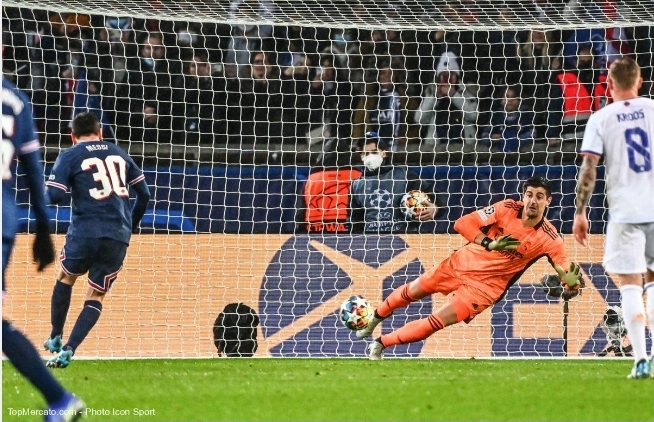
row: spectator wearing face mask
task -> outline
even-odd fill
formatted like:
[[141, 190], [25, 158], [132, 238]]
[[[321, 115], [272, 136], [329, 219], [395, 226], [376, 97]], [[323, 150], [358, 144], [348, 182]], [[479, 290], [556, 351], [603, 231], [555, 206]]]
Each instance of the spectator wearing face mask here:
[[[435, 191], [433, 183], [420, 179], [419, 175], [405, 166], [393, 165], [387, 155], [387, 145], [375, 132], [368, 132], [365, 138], [359, 140], [360, 156], [364, 166], [362, 176], [352, 181], [350, 202], [351, 206], [350, 220], [352, 232], [359, 233], [397, 233], [418, 232], [427, 228], [423, 224], [429, 222], [442, 213], [445, 205], [444, 197]], [[424, 209], [419, 213], [408, 216], [400, 206], [403, 195], [412, 190], [419, 190], [427, 194], [429, 198]]]

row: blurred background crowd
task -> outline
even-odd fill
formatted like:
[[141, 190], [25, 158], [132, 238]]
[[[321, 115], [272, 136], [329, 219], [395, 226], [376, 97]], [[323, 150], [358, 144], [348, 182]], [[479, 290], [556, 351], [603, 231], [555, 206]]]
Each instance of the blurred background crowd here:
[[[322, 149], [326, 140], [335, 139], [352, 145], [367, 132], [374, 131], [384, 138], [392, 151], [489, 151], [496, 154], [576, 148], [588, 116], [611, 100], [605, 84], [607, 68], [618, 56], [633, 55], [643, 68], [643, 95], [652, 96], [652, 26], [549, 30], [371, 30], [300, 26], [225, 24], [137, 19], [126, 16], [99, 16], [5, 7], [3, 11], [3, 74], [31, 97], [43, 143], [55, 146], [67, 143], [71, 117], [84, 110], [99, 114], [106, 139], [177, 145], [202, 145], [301, 151]], [[480, 22], [479, 1], [448, 1], [436, 10], [425, 10], [460, 26]], [[276, 12], [274, 4], [265, 0], [233, 0], [229, 5], [229, 19], [266, 18]], [[546, 23], [549, 14], [566, 12], [574, 1], [523, 1], [529, 13]], [[496, 23], [515, 21], [515, 10], [496, 1]], [[605, 16], [617, 7], [613, 0], [591, 1]], [[402, 10], [388, 8], [389, 26]]]

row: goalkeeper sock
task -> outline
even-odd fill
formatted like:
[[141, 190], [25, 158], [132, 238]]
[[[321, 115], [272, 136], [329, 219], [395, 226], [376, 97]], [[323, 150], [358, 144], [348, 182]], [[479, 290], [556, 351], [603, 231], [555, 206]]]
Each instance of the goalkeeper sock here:
[[437, 331], [443, 329], [445, 325], [443, 320], [438, 316], [433, 314], [428, 317], [410, 322], [404, 326], [393, 332], [386, 335], [381, 336], [380, 340], [383, 346], [387, 347], [400, 344], [410, 343], [426, 339]]
[[643, 301], [643, 287], [635, 285], [625, 285], [620, 288], [621, 296], [621, 302], [622, 310], [625, 326], [627, 330], [627, 335], [633, 348], [634, 357], [636, 362], [642, 359], [647, 359], [647, 355], [645, 337], [645, 309]]
[[42, 393], [48, 404], [52, 404], [64, 398], [66, 392], [45, 366], [35, 348], [29, 340], [9, 322], [3, 319], [2, 322], [2, 351], [17, 370], [26, 378]]
[[72, 349], [75, 353], [76, 348], [80, 345], [97, 322], [101, 314], [102, 308], [102, 303], [94, 300], [86, 300], [84, 306], [84, 307], [77, 320], [67, 343], [64, 347], [64, 349]]
[[654, 281], [649, 283], [645, 284], [644, 288], [646, 292], [646, 310], [648, 318], [651, 341], [651, 351], [650, 355], [654, 358]]
[[51, 318], [52, 330], [50, 336], [51, 339], [58, 335], [63, 335], [63, 330], [69, 309], [71, 300], [72, 286], [64, 283], [59, 280], [57, 280], [53, 290], [51, 301]]
[[392, 314], [394, 310], [399, 308], [404, 307], [417, 300], [417, 299], [410, 296], [409, 289], [409, 284], [405, 284], [405, 285], [393, 291], [376, 310], [376, 312], [381, 318], [385, 318]]

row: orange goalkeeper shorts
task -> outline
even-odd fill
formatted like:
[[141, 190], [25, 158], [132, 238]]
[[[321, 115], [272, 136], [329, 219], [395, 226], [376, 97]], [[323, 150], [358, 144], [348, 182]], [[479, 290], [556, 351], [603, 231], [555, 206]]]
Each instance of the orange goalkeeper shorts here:
[[462, 318], [458, 321], [470, 322], [476, 316], [494, 304], [496, 300], [491, 293], [493, 292], [487, 292], [463, 279], [454, 269], [449, 258], [447, 258], [438, 265], [424, 273], [418, 278], [418, 282], [422, 289], [430, 294], [437, 293], [448, 295], [448, 300], [457, 310], [457, 315], [461, 314], [458, 309], [465, 307], [468, 311], [470, 315], [466, 318]]

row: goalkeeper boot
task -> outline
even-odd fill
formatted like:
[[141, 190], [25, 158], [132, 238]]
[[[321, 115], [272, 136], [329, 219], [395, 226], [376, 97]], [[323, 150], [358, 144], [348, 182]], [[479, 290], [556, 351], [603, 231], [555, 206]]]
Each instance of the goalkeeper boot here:
[[376, 310], [373, 314], [373, 317], [369, 323], [368, 326], [360, 330], [356, 331], [355, 335], [356, 333], [357, 338], [362, 339], [367, 337], [371, 335], [378, 324], [382, 322], [385, 318], [382, 318], [378, 317]]
[[368, 345], [367, 349], [368, 353], [368, 356], [370, 360], [380, 360], [382, 359], [384, 347], [380, 340], [381, 339], [376, 339]]
[[44, 346], [45, 350], [50, 352], [53, 353], [57, 353], [61, 351], [63, 344], [61, 335], [58, 335], [53, 338], [48, 338], [44, 344]]
[[67, 393], [59, 403], [52, 404], [49, 408], [45, 418], [45, 422], [72, 422], [76, 421], [83, 416], [84, 411], [86, 407], [85, 403], [79, 398], [72, 394]]
[[628, 377], [630, 379], [640, 379], [649, 378], [651, 374], [650, 367], [650, 363], [645, 359], [641, 359], [635, 364], [631, 372]]
[[72, 349], [66, 349], [68, 350], [63, 350], [59, 352], [56, 356], [47, 361], [46, 366], [52, 368], [66, 368], [70, 363], [72, 359], [73, 353]]

